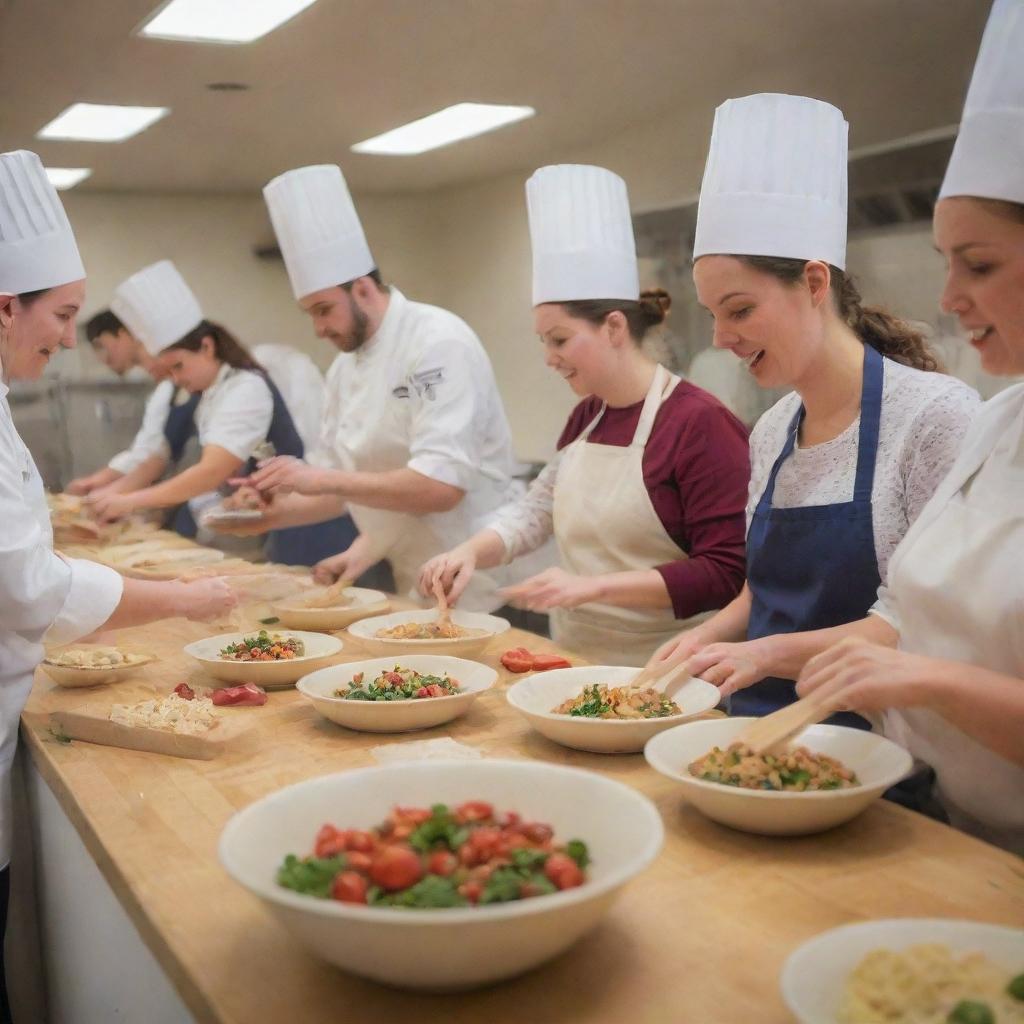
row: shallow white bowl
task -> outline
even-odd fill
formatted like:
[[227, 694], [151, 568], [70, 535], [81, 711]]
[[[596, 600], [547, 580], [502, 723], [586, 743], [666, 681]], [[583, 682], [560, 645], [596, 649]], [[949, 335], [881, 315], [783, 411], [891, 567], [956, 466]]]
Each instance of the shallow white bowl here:
[[[599, 921], [623, 885], [655, 860], [663, 840], [663, 825], [655, 806], [636, 790], [592, 772], [544, 763], [484, 759], [468, 765], [465, 761], [423, 762], [374, 767], [307, 780], [269, 795], [233, 816], [218, 844], [221, 863], [234, 879], [254, 893], [312, 954], [353, 973], [402, 988], [442, 991], [469, 989], [521, 974], [563, 952]], [[489, 801], [500, 811], [513, 811], [551, 825], [559, 842], [579, 838], [588, 844], [593, 863], [583, 886], [546, 896], [494, 906], [412, 911], [368, 907], [306, 897], [277, 886], [275, 871], [287, 853], [308, 854], [318, 830], [326, 821], [341, 827], [369, 828], [380, 822], [395, 805], [426, 806], [439, 802], [455, 805], [473, 798]]]
[[485, 631], [482, 635], [456, 639], [428, 640], [396, 640], [375, 637], [377, 631], [412, 622], [434, 622], [438, 615], [436, 609], [402, 611], [363, 619], [348, 626], [348, 632], [373, 654], [399, 657], [409, 654], [442, 654], [470, 658], [482, 652], [494, 637], [509, 630], [511, 626], [507, 620], [486, 614], [453, 610], [450, 618], [457, 625], [472, 629]]
[[717, 746], [725, 749], [753, 719], [739, 717], [692, 722], [659, 734], [648, 742], [643, 753], [652, 767], [683, 785], [683, 796], [709, 818], [737, 829], [767, 835], [800, 835], [823, 831], [853, 818], [912, 769], [911, 754], [882, 736], [870, 732], [838, 726], [813, 725], [793, 742], [814, 752], [833, 756], [855, 772], [861, 784], [847, 789], [805, 792], [779, 792], [745, 789], [701, 780], [689, 774], [688, 765]]
[[289, 599], [288, 603], [278, 603], [273, 606], [273, 614], [279, 617], [283, 626], [295, 629], [339, 631], [359, 619], [384, 614], [389, 608], [388, 595], [379, 590], [352, 587], [344, 589], [343, 594], [352, 603], [324, 608], [303, 607], [302, 601], [315, 597], [315, 591]]
[[[399, 658], [383, 658], [326, 667], [301, 678], [295, 686], [323, 716], [336, 723], [358, 731], [391, 733], [430, 728], [449, 721], [467, 712], [475, 698], [494, 684], [498, 675], [496, 670], [479, 663], [446, 656], [428, 655], [410, 655]], [[464, 692], [451, 696], [388, 702], [362, 701], [333, 697], [334, 690], [345, 689], [356, 673], [364, 672], [364, 683], [369, 683], [383, 671], [391, 671], [397, 666], [426, 674], [447, 675], [459, 683]]]
[[583, 666], [537, 673], [514, 684], [506, 693], [507, 702], [525, 717], [535, 729], [547, 738], [571, 748], [600, 753], [633, 753], [641, 751], [651, 737], [715, 707], [720, 698], [718, 687], [694, 677], [671, 695], [683, 713], [671, 717], [641, 720], [609, 720], [584, 718], [555, 713], [552, 709], [567, 699], [577, 696], [587, 684], [624, 685], [634, 678], [639, 671], [636, 667]]
[[[55, 664], [48, 659], [44, 659], [41, 664], [43, 671], [58, 685], [68, 688], [82, 688], [118, 682], [136, 675], [147, 665], [155, 659], [148, 655], [126, 665], [99, 667], [81, 667]], [[73, 644], [74, 649], [85, 648], [89, 645]]]
[[898, 952], [916, 944], [935, 943], [947, 946], [955, 956], [979, 951], [997, 965], [1015, 974], [1024, 969], [1024, 929], [960, 920], [912, 918], [877, 920], [843, 926], [826, 931], [798, 947], [787, 959], [780, 978], [780, 985], [785, 1002], [801, 1024], [814, 1024], [836, 1020], [846, 980], [866, 954], [876, 949], [887, 949]]
[[298, 679], [314, 670], [324, 666], [327, 660], [341, 651], [344, 645], [340, 639], [323, 633], [284, 629], [269, 625], [266, 631], [302, 639], [306, 652], [303, 656], [284, 661], [250, 662], [237, 662], [220, 659], [219, 652], [227, 645], [258, 633], [259, 629], [219, 635], [196, 641], [185, 646], [184, 651], [200, 663], [205, 673], [214, 678], [229, 683], [253, 682], [264, 688], [292, 686]]

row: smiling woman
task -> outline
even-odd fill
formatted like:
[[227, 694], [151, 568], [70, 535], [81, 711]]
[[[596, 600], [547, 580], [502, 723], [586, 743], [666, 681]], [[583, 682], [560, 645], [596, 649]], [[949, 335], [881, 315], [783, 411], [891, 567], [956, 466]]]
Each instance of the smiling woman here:
[[38, 289], [0, 298], [0, 322], [8, 329], [0, 335], [0, 361], [4, 368], [5, 379], [35, 380], [42, 375], [51, 357], [61, 348], [73, 348], [76, 343], [74, 327], [77, 314], [84, 300], [85, 292], [84, 279], [51, 288]]

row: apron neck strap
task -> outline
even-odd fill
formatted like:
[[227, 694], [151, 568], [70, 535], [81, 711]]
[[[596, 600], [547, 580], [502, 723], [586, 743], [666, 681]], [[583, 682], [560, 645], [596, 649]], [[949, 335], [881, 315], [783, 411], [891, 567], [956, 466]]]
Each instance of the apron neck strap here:
[[657, 414], [663, 401], [674, 389], [680, 378], [673, 376], [663, 365], [658, 364], [650, 387], [644, 402], [632, 443], [633, 447], [645, 448], [650, 437]]
[[[870, 501], [873, 488], [879, 433], [884, 373], [884, 362], [880, 353], [865, 343], [864, 351], [857, 461], [853, 501]], [[793, 451], [805, 410], [802, 402], [791, 422], [785, 444], [773, 466], [763, 493], [758, 503], [758, 510], [771, 508], [778, 471]]]

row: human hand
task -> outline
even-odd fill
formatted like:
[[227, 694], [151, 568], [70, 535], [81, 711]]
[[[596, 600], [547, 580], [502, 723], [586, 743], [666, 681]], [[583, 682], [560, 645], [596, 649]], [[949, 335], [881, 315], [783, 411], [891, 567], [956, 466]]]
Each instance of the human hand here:
[[552, 567], [515, 586], [504, 588], [500, 591], [501, 595], [512, 603], [532, 611], [545, 611], [555, 608], [573, 608], [599, 599], [601, 591], [599, 578], [571, 574], [559, 567]]
[[300, 459], [290, 456], [277, 456], [259, 464], [257, 470], [248, 477], [232, 479], [229, 483], [255, 488], [263, 495], [295, 493], [312, 496], [329, 493], [326, 483], [326, 471], [312, 466]]
[[314, 581], [322, 585], [330, 585], [342, 579], [355, 580], [371, 567], [374, 561], [369, 552], [369, 546], [365, 541], [365, 535], [360, 535], [349, 548], [338, 554], [322, 560], [311, 568]]
[[114, 492], [105, 488], [93, 492], [86, 496], [83, 503], [88, 509], [93, 518], [102, 523], [109, 523], [126, 517], [136, 510], [137, 506], [134, 496], [130, 493], [126, 494]]
[[690, 656], [686, 666], [690, 674], [718, 686], [723, 697], [750, 686], [771, 674], [770, 665], [767, 658], [767, 644], [759, 640], [731, 643], [720, 642], [708, 644]]
[[450, 551], [440, 554], [431, 559], [421, 567], [418, 583], [419, 590], [424, 596], [431, 597], [435, 595], [435, 587], [439, 584], [443, 590], [450, 606], [454, 606], [470, 581], [476, 569], [476, 558], [473, 552], [463, 545]]
[[201, 578], [179, 584], [182, 589], [181, 614], [191, 620], [198, 621], [218, 621], [238, 605], [238, 598], [227, 582], [226, 578], [222, 576]]

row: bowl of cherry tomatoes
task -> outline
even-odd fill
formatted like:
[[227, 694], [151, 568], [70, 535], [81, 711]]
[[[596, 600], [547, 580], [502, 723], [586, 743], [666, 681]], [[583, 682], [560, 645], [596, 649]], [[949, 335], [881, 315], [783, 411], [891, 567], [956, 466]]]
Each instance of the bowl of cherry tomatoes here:
[[392, 986], [425, 991], [458, 991], [493, 983], [525, 972], [562, 953], [599, 922], [624, 885], [654, 861], [663, 842], [663, 825], [654, 804], [634, 789], [595, 773], [551, 764], [486, 759], [467, 768], [465, 761], [415, 762], [374, 767], [310, 779], [271, 794], [234, 815], [222, 834], [218, 853], [227, 873], [261, 900], [271, 912], [310, 952], [346, 971]]

